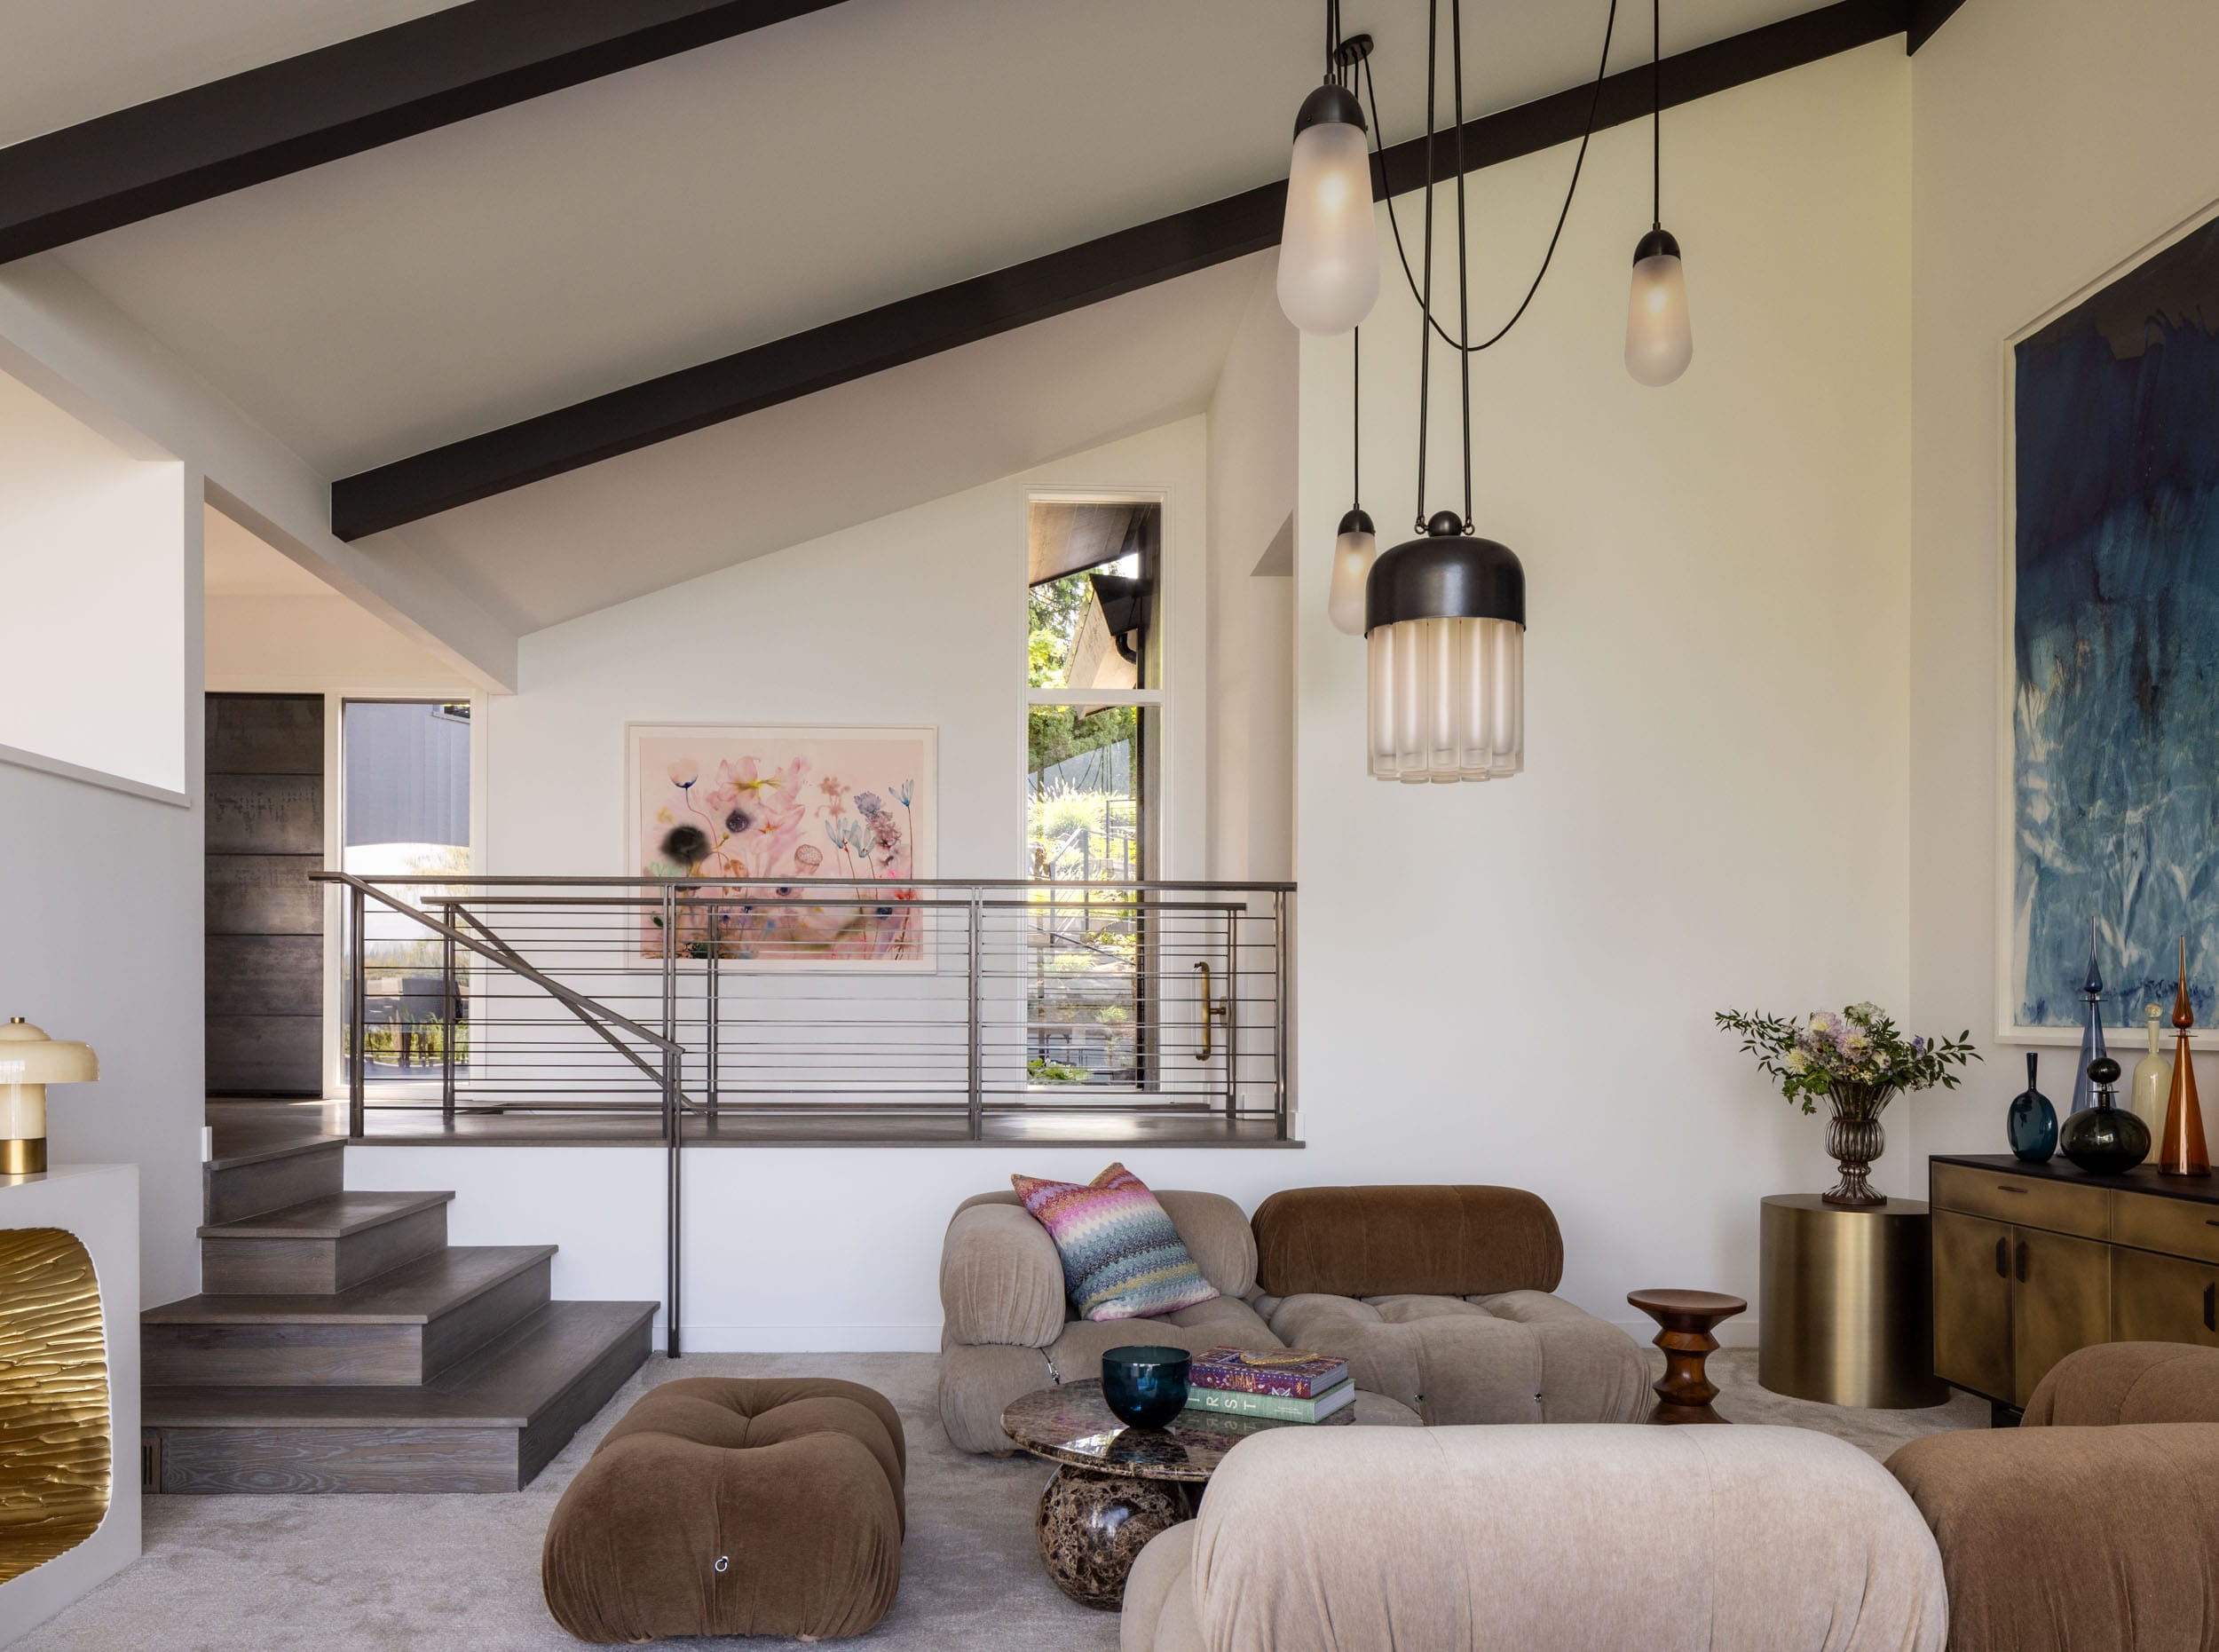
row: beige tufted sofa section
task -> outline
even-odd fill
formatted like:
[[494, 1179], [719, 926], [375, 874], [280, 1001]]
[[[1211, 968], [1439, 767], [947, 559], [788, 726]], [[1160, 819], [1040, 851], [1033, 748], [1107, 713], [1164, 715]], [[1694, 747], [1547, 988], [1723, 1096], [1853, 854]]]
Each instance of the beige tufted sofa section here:
[[1828, 1648], [1828, 1652], [1940, 1652], [1948, 1616], [1940, 1554], [1918, 1510], [1885, 1469], [1847, 1443], [1798, 1429], [1511, 1426], [1276, 1430], [1244, 1442], [1215, 1474], [1197, 1517], [1154, 1537], [1133, 1565], [1122, 1605], [1121, 1652], [1348, 1652], [1349, 1648], [1425, 1648], [1430, 1652], [1591, 1652], [1597, 1648]]
[[938, 1401], [949, 1438], [962, 1450], [1001, 1454], [1014, 1449], [999, 1423], [1008, 1403], [1045, 1384], [1094, 1376], [1107, 1348], [1143, 1340], [1202, 1351], [1219, 1344], [1311, 1348], [1349, 1359], [1356, 1384], [1411, 1407], [1427, 1424], [1636, 1421], [1652, 1403], [1650, 1356], [1621, 1330], [1551, 1294], [1562, 1272], [1562, 1242], [1552, 1213], [1536, 1195], [1498, 1187], [1401, 1187], [1302, 1189], [1272, 1195], [1251, 1222], [1230, 1199], [1210, 1193], [1158, 1190], [1157, 1198], [1220, 1299], [1160, 1319], [1095, 1324], [1071, 1319], [1054, 1242], [1009, 1192], [983, 1194], [960, 1205], [945, 1234], [940, 1278], [944, 1322]]

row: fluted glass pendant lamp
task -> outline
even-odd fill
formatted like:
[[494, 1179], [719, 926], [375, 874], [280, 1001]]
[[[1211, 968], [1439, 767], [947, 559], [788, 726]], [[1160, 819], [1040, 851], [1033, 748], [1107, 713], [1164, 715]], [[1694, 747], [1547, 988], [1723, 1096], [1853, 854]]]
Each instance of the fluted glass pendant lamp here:
[[[1472, 525], [1472, 457], [1468, 284], [1463, 144], [1461, 0], [1450, 5], [1456, 144], [1459, 323], [1465, 510], [1439, 510], [1420, 522], [1421, 536], [1379, 554], [1368, 576], [1364, 603], [1368, 657], [1368, 769], [1374, 778], [1415, 783], [1507, 779], [1523, 769], [1523, 642], [1526, 614], [1523, 568], [1509, 547], [1476, 534]], [[1429, 20], [1424, 281], [1420, 298], [1421, 358], [1417, 499], [1424, 502], [1430, 375], [1433, 210], [1434, 40]]]
[[1326, 78], [1304, 99], [1296, 119], [1275, 287], [1283, 314], [1301, 332], [1334, 336], [1354, 327], [1371, 311], [1379, 289], [1379, 265], [1370, 161], [1364, 115], [1346, 77], [1370, 47], [1369, 38], [1340, 39], [1338, 0], [1328, 0]]

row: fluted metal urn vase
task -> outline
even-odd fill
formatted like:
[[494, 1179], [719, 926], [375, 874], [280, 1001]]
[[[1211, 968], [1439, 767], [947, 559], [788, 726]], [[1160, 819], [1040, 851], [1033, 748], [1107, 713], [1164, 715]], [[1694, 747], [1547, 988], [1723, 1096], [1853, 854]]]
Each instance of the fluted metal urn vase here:
[[1869, 1187], [1870, 1166], [1883, 1152], [1885, 1137], [1879, 1117], [1896, 1092], [1894, 1087], [1836, 1084], [1830, 1092], [1834, 1111], [1827, 1127], [1827, 1150], [1836, 1160], [1842, 1179], [1821, 1197], [1824, 1204], [1839, 1207], [1867, 1207], [1886, 1205], [1886, 1197]]

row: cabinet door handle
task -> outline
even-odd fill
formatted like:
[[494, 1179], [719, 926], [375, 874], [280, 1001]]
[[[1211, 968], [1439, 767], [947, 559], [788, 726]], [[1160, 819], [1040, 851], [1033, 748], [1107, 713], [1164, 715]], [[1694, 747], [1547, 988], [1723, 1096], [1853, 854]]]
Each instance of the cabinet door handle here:
[[2204, 1288], [2202, 1313], [2203, 1322], [2207, 1331], [2219, 1330], [2219, 1284], [2207, 1283]]
[[2021, 1185], [2006, 1183], [1997, 1183], [1996, 1187], [1997, 1190], [2014, 1195], [2022, 1195], [2028, 1191], [2026, 1188]]
[[2016, 1277], [2018, 1282], [2025, 1283], [2028, 1277], [2028, 1248], [2026, 1241], [2021, 1239], [2016, 1245]]
[[2009, 1277], [2008, 1245], [2006, 1238], [1999, 1237], [1995, 1243], [1995, 1270], [1999, 1277]]

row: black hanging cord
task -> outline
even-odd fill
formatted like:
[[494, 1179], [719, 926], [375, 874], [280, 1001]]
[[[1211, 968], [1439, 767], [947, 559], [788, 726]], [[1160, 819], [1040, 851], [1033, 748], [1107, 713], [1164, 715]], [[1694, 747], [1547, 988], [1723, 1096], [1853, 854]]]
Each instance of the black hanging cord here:
[[1425, 481], [1429, 407], [1430, 346], [1437, 325], [1432, 320], [1430, 301], [1433, 270], [1433, 235], [1434, 215], [1434, 132], [1437, 68], [1438, 0], [1428, 0], [1428, 28], [1425, 154], [1426, 162], [1424, 249], [1425, 277], [1419, 298], [1421, 310], [1421, 376], [1420, 416], [1417, 447], [1417, 529], [1422, 534], [1426, 527]]
[[[1444, 344], [1470, 352], [1489, 349], [1504, 337], [1525, 314], [1551, 265], [1582, 175], [1584, 159], [1596, 125], [1601, 86], [1606, 76], [1618, 0], [1610, 0], [1601, 59], [1591, 96], [1591, 104], [1567, 195], [1536, 277], [1514, 312], [1493, 335], [1475, 344], [1452, 338], [1427, 312], [1429, 324]], [[1392, 194], [1386, 194], [1386, 204], [1400, 261], [1413, 296], [1419, 296], [1419, 286], [1403, 245]], [[1365, 95], [1370, 104], [1375, 153], [1384, 153], [1384, 143], [1372, 73], [1368, 58], [1362, 65]], [[1428, 133], [1428, 192], [1432, 186], [1430, 123]]]
[[1361, 509], [1361, 328], [1352, 328], [1352, 507]]
[[1661, 0], [1653, 0], [1653, 230], [1661, 228]]
[[[1468, 289], [1468, 237], [1466, 208], [1462, 67], [1461, 12], [1463, 0], [1451, 0], [1452, 71], [1452, 101], [1456, 131], [1455, 155], [1457, 167], [1456, 196], [1458, 238], [1457, 252], [1460, 338], [1470, 338]], [[1464, 533], [1473, 533], [1473, 470], [1470, 371], [1471, 350], [1458, 351], [1461, 382], [1461, 419], [1464, 471]]]

